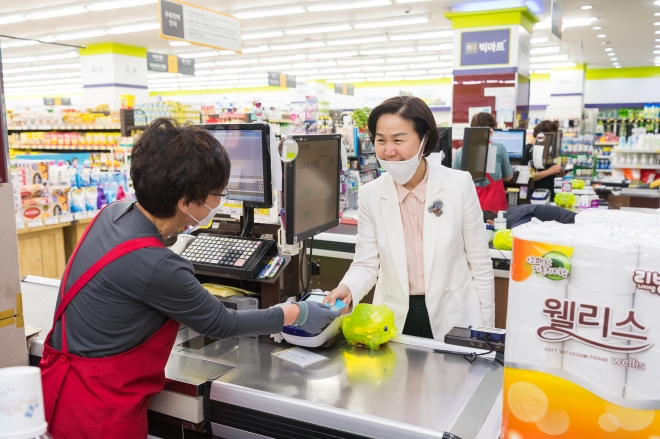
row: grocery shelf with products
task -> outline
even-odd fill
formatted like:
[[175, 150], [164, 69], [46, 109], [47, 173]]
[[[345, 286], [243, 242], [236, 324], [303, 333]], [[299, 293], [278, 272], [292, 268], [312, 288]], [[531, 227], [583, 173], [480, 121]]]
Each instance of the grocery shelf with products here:
[[571, 171], [574, 178], [593, 178], [594, 174], [594, 164], [596, 163], [594, 153], [594, 134], [580, 134], [574, 131], [567, 132], [563, 131], [561, 150], [560, 155], [561, 163], [567, 171]]

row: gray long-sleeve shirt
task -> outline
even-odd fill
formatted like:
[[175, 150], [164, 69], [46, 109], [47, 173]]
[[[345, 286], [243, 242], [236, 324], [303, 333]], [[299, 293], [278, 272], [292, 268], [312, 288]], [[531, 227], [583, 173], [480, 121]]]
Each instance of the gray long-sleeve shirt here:
[[[146, 342], [170, 317], [201, 334], [216, 338], [277, 333], [281, 331], [284, 321], [284, 313], [280, 308], [252, 311], [235, 311], [226, 309], [223, 304], [202, 287], [194, 275], [194, 269], [189, 262], [166, 248], [146, 248], [135, 251], [116, 260], [100, 271], [73, 299], [66, 310], [66, 331], [69, 352], [82, 357], [98, 358], [122, 353]], [[136, 238], [154, 237], [163, 240], [155, 225], [131, 202], [120, 202], [109, 206], [100, 214], [77, 253], [67, 280], [66, 291], [95, 262], [120, 243]], [[61, 320], [56, 324], [51, 343], [55, 349], [61, 350]]]

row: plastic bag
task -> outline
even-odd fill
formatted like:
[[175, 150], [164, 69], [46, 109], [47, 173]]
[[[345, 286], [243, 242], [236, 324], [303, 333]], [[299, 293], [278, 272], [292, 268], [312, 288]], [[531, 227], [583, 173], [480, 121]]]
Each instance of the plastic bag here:
[[387, 342], [398, 333], [395, 324], [393, 311], [387, 305], [380, 305], [358, 304], [352, 313], [344, 318], [343, 327], [343, 333], [345, 338], [349, 344], [354, 345], [360, 344], [365, 346], [370, 349], [378, 349], [382, 344]]
[[493, 244], [496, 249], [510, 251], [512, 248], [513, 239], [512, 234], [512, 230], [508, 229], [505, 229], [497, 231], [493, 240]]

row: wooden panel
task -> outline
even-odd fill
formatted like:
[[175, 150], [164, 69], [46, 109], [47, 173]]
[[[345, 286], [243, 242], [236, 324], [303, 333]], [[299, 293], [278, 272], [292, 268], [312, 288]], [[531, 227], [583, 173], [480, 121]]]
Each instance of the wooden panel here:
[[43, 233], [40, 237], [41, 241], [41, 250], [42, 258], [43, 276], [51, 278], [60, 278], [64, 270], [60, 271], [64, 257], [64, 252], [61, 228], [56, 231], [55, 230]]
[[64, 253], [65, 261], [68, 261], [75, 248], [83, 234], [88, 224], [91, 220], [83, 220], [73, 224], [63, 229], [64, 247]]
[[503, 329], [506, 329], [506, 323], [508, 300], [509, 279], [496, 277], [495, 280], [495, 327]]
[[42, 259], [41, 244], [41, 240], [39, 236], [24, 235], [19, 237], [18, 243], [20, 275], [22, 277], [29, 275], [43, 276]]

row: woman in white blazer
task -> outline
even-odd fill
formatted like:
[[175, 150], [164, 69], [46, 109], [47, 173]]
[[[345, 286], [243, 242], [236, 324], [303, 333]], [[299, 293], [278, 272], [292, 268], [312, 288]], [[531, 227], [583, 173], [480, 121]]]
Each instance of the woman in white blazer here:
[[468, 173], [451, 169], [425, 159], [438, 146], [439, 139], [435, 120], [429, 108], [421, 99], [412, 97], [395, 97], [385, 101], [371, 112], [367, 126], [380, 163], [387, 172], [379, 178], [363, 186], [359, 192], [358, 232], [354, 261], [338, 287], [331, 292], [326, 301], [332, 305], [337, 298], [355, 307], [375, 284], [374, 304], [385, 304], [393, 310], [398, 331], [403, 334], [440, 339], [454, 326], [494, 326], [494, 277], [482, 214], [474, 183]]

